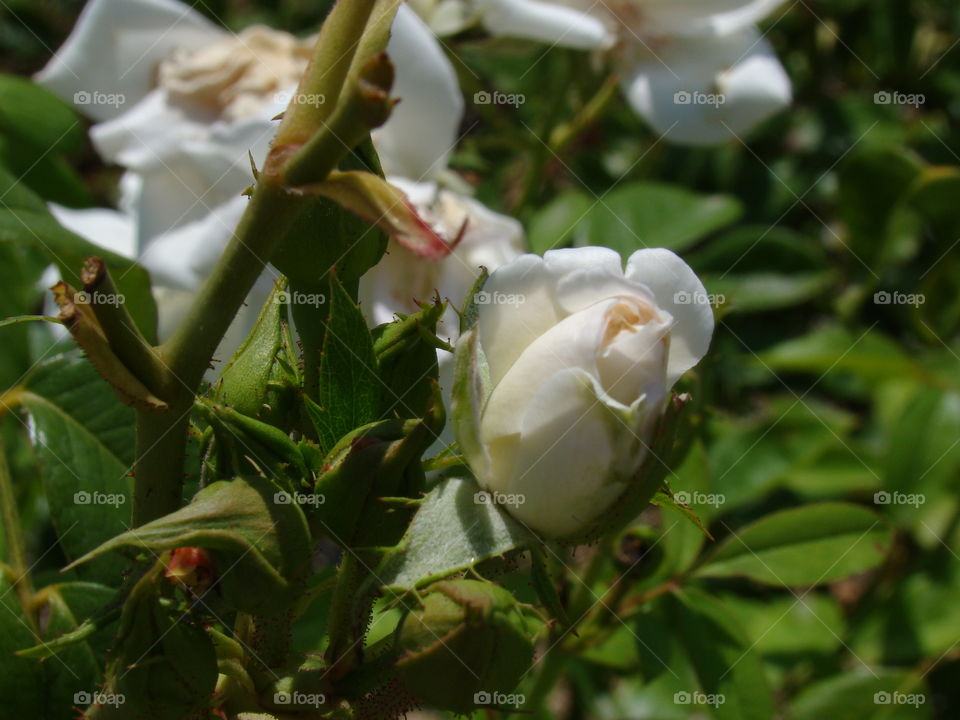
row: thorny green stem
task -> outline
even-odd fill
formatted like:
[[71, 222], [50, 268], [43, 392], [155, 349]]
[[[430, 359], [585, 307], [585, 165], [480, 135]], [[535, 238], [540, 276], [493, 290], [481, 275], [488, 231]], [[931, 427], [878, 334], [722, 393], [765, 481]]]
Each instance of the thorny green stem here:
[[[339, 0], [325, 22], [312, 59], [298, 89], [298, 96], [323, 94], [331, 100], [330, 108], [294, 102], [285, 114], [272, 150], [252, 192], [251, 200], [229, 244], [193, 302], [186, 318], [172, 337], [156, 351], [168, 369], [160, 388], [153, 389], [171, 405], [168, 411], [150, 416], [143, 412], [138, 414], [137, 428], [133, 525], [141, 525], [178, 509], [181, 501], [186, 438], [193, 397], [216, 349], [252, 286], [291, 228], [303, 201], [303, 197], [280, 182], [291, 145], [297, 147], [318, 130], [340, 94], [377, 0]], [[328, 157], [306, 158], [302, 162], [314, 162], [315, 178], [326, 178], [338, 159]]]
[[268, 259], [285, 236], [299, 209], [299, 199], [267, 177], [262, 175], [245, 213], [230, 243], [197, 296], [184, 322], [170, 340], [159, 349], [170, 371], [162, 391], [171, 408], [164, 412], [138, 412], [137, 428], [133, 525], [138, 526], [174, 511], [180, 507], [183, 483], [183, 468], [190, 412], [194, 394], [219, 343]]

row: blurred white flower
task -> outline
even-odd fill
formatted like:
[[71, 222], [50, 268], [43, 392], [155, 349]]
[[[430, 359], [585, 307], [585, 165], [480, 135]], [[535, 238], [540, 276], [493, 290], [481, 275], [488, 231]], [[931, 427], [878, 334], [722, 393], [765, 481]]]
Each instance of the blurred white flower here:
[[[51, 208], [64, 225], [95, 243], [138, 259], [151, 273], [160, 313], [160, 337], [168, 336], [180, 321], [193, 295], [229, 241], [247, 201], [240, 193], [253, 182], [248, 153], [261, 165], [277, 126], [272, 119], [286, 107], [306, 66], [312, 41], [256, 25], [233, 36], [177, 0], [90, 0], [70, 36], [36, 80], [97, 121], [90, 136], [101, 157], [126, 169], [120, 184], [119, 210]], [[479, 273], [480, 258], [494, 257], [478, 246], [477, 238], [494, 236], [483, 227], [490, 220], [518, 231], [512, 222], [433, 184], [444, 174], [462, 116], [463, 102], [454, 70], [433, 35], [412, 11], [401, 5], [387, 50], [397, 67], [393, 94], [402, 100], [387, 123], [373, 134], [385, 171], [426, 204], [422, 210], [441, 224], [459, 203], [470, 218], [461, 251], [439, 262], [408, 257], [418, 273], [436, 278], [436, 289], [450, 288], [455, 302], [459, 286], [445, 278]], [[394, 247], [386, 265], [399, 275], [378, 268], [376, 283], [394, 288], [392, 293], [364, 291], [377, 299], [372, 319], [382, 321], [423, 295], [419, 287], [406, 294], [401, 290], [412, 269], [400, 261], [408, 251]], [[262, 276], [217, 353], [226, 358], [247, 333], [276, 276], [269, 271]], [[433, 212], [434, 194], [445, 197], [443, 213]]]
[[458, 440], [482, 488], [513, 499], [505, 509], [540, 534], [568, 539], [594, 527], [625, 492], [647, 453], [671, 387], [707, 353], [715, 322], [703, 284], [681, 258], [666, 249], [642, 249], [631, 255], [624, 271], [619, 253], [606, 248], [588, 247], [548, 251], [543, 258], [526, 254], [495, 271], [483, 288], [476, 325], [458, 340], [452, 419]]
[[525, 38], [577, 49], [609, 52], [620, 74], [622, 89], [633, 109], [670, 142], [704, 145], [718, 143], [737, 137], [791, 102], [791, 83], [767, 41], [760, 34], [754, 24], [774, 11], [785, 0], [414, 0], [413, 5], [439, 35], [457, 32], [472, 22], [479, 22], [493, 35]]

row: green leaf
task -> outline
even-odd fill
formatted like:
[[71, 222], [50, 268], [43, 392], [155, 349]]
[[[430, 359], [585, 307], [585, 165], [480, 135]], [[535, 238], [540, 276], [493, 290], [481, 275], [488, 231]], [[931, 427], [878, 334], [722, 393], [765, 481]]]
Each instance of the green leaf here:
[[[879, 485], [879, 476], [870, 465], [871, 456], [864, 453], [850, 436], [856, 420], [852, 414], [811, 398], [800, 402], [792, 395], [778, 395], [767, 398], [757, 412], [745, 417], [715, 418], [711, 424], [712, 441], [709, 453], [710, 470], [714, 479], [713, 491], [720, 501], [714, 513], [718, 515], [764, 497], [776, 488], [791, 484], [796, 474], [811, 468], [822, 467], [827, 457], [854, 465], [872, 481], [867, 483], [867, 488]], [[835, 497], [846, 489], [838, 482], [829, 494]]]
[[802, 303], [822, 296], [835, 280], [837, 272], [828, 263], [824, 252], [808, 238], [783, 228], [772, 228], [764, 226], [747, 226], [730, 231], [712, 241], [689, 258], [691, 265], [699, 274], [710, 293], [722, 297], [721, 305], [726, 309], [742, 312], [759, 312], [778, 309]]
[[784, 342], [760, 354], [759, 361], [764, 367], [775, 372], [805, 372], [831, 376], [843, 373], [851, 373], [864, 382], [872, 383], [886, 380], [901, 379], [905, 376], [918, 375], [921, 371], [897, 344], [876, 330], [871, 330], [854, 334], [837, 325], [827, 324], [804, 336]]
[[181, 547], [202, 547], [211, 552], [224, 598], [236, 609], [255, 614], [272, 615], [287, 609], [303, 589], [305, 575], [309, 568], [310, 539], [305, 518], [298, 505], [276, 485], [264, 478], [251, 477], [216, 482], [202, 489], [186, 507], [109, 540], [76, 561], [75, 566], [114, 550], [126, 547], [147, 549], [155, 554]]
[[316, 403], [307, 402], [308, 414], [318, 434], [321, 446], [326, 450], [332, 448], [341, 437], [353, 430], [376, 420], [378, 416], [381, 384], [378, 373], [372, 338], [361, 310], [335, 277], [330, 281], [329, 314], [325, 324], [322, 356], [320, 360], [318, 397]]
[[[887, 442], [888, 451], [883, 465], [885, 469], [884, 486], [890, 501], [884, 509], [892, 516], [903, 521], [912, 521], [918, 525], [923, 516], [917, 512], [917, 505], [941, 504], [955, 499], [958, 488], [957, 469], [960, 465], [960, 443], [956, 442], [960, 434], [960, 392], [946, 392], [941, 388], [929, 386], [920, 389], [911, 401], [901, 412], [889, 431]], [[912, 503], [902, 496], [915, 496]]]
[[871, 671], [857, 670], [835, 675], [805, 688], [792, 702], [790, 717], [794, 720], [876, 720], [924, 720], [930, 717], [932, 712], [929, 693], [922, 684], [905, 672], [889, 669]]
[[116, 282], [119, 293], [124, 296], [126, 305], [147, 339], [153, 342], [156, 334], [156, 307], [150, 291], [149, 276], [144, 269], [132, 261], [91, 243], [61, 226], [49, 212], [44, 202], [24, 184], [20, 182], [4, 168], [0, 168], [0, 242], [42, 251], [59, 269], [63, 278], [76, 288], [82, 285], [79, 275], [84, 258], [95, 255], [104, 258]]
[[589, 245], [585, 234], [587, 227], [583, 220], [597, 201], [584, 193], [577, 191], [567, 191], [558, 195], [546, 205], [538, 210], [529, 221], [527, 236], [530, 251], [541, 255], [551, 249], [566, 247], [570, 245]]
[[939, 658], [954, 646], [960, 634], [960, 603], [956, 602], [960, 588], [960, 566], [953, 557], [945, 554], [945, 561], [939, 566], [914, 570], [898, 580], [895, 586], [882, 589], [865, 598], [860, 620], [854, 630], [851, 646], [854, 653], [868, 663], [895, 665], [905, 665], [919, 663], [928, 658]]
[[[15, 656], [15, 651], [34, 645], [37, 639], [31, 626], [18, 601], [18, 594], [13, 590], [8, 568], [0, 565], [0, 670], [0, 695], [3, 699], [3, 713], [11, 717], [41, 717], [47, 695], [45, 670], [38, 662]], [[60, 670], [67, 672], [61, 665]]]
[[853, 260], [864, 273], [870, 272], [859, 263], [861, 262], [879, 273], [879, 267], [906, 257], [913, 251], [912, 228], [902, 225], [906, 220], [901, 212], [902, 202], [923, 167], [917, 156], [900, 147], [878, 145], [864, 147], [853, 153], [841, 163], [837, 171], [838, 183], [837, 200], [841, 216], [846, 225], [848, 237], [846, 243], [849, 249], [861, 261]]
[[580, 222], [587, 224], [584, 233], [585, 244], [606, 246], [615, 249], [625, 257], [636, 250], [647, 247], [662, 247], [677, 251], [689, 248], [699, 240], [737, 220], [742, 212], [740, 204], [734, 197], [725, 195], [703, 195], [675, 186], [650, 182], [639, 182], [621, 186], [604, 196]]
[[746, 636], [721, 601], [697, 590], [689, 589], [677, 594], [674, 601], [669, 604], [670, 627], [676, 632], [696, 675], [700, 688], [689, 688], [691, 695], [695, 690], [722, 700], [709, 707], [711, 714], [721, 720], [770, 720], [774, 715], [774, 702], [759, 656]]
[[802, 655], [828, 656], [842, 646], [846, 635], [843, 614], [838, 602], [827, 594], [808, 592], [798, 597], [792, 594], [781, 594], [759, 598], [749, 598], [737, 596], [723, 596], [724, 605], [730, 610], [755, 646], [756, 650], [767, 659], [781, 663], [786, 667], [793, 668]]
[[[683, 461], [668, 477], [668, 484], [673, 492], [685, 492], [688, 506], [697, 516], [705, 527], [709, 526], [711, 517], [718, 509], [708, 502], [717, 499], [711, 488], [711, 477], [703, 441], [695, 440]], [[683, 510], [663, 514], [661, 521], [662, 528], [661, 541], [665, 558], [663, 569], [671, 574], [677, 574], [684, 571], [692, 565], [707, 539], [701, 527], [690, 521]]]
[[695, 573], [702, 577], [747, 577], [763, 584], [790, 586], [824, 584], [871, 568], [883, 561], [890, 542], [890, 531], [876, 514], [860, 506], [847, 503], [823, 503], [773, 513], [732, 534], [705, 562]]
[[85, 142], [85, 131], [82, 121], [72, 108], [51, 92], [20, 77], [0, 73], [0, 133], [19, 137], [38, 147], [52, 152], [77, 153], [83, 149]]
[[63, 204], [76, 206], [90, 204], [90, 196], [81, 179], [64, 158], [63, 154], [78, 154], [86, 144], [84, 123], [71, 107], [47, 90], [19, 77], [0, 73], [0, 164], [8, 168], [25, 184], [45, 199]]
[[497, 506], [488, 502], [489, 495], [481, 493], [480, 489], [472, 480], [452, 478], [444, 481], [427, 495], [396, 551], [389, 555], [375, 574], [384, 586], [401, 589], [412, 589], [472, 567], [481, 562], [526, 546], [535, 541], [528, 531]]
[[[39, 365], [16, 395], [31, 417], [33, 430], [31, 437], [40, 465], [42, 482], [59, 543], [68, 559], [75, 559], [112, 537], [128, 529], [131, 509], [134, 432], [134, 412], [122, 404], [89, 362], [76, 353], [69, 353]], [[115, 558], [105, 558], [80, 571], [84, 577], [111, 585], [119, 584], [124, 563]]]
[[[56, 658], [52, 658], [42, 665], [49, 674], [47, 689], [50, 706], [53, 710], [50, 717], [58, 717], [57, 708], [67, 708], [73, 706], [75, 693], [95, 690], [102, 678], [103, 667], [100, 661], [107, 649], [103, 644], [95, 650], [88, 642], [77, 642], [60, 650]], [[44, 588], [37, 595], [39, 617], [43, 618], [43, 639], [48, 641], [77, 627], [83, 618], [111, 600], [115, 593], [113, 589], [93, 583], [65, 583]], [[109, 633], [103, 633], [100, 638], [110, 640]]]
[[3, 347], [3, 352], [0, 356], [0, 387], [5, 389], [17, 383], [30, 368], [32, 361], [29, 343], [29, 329], [25, 324], [31, 316], [21, 315], [26, 311], [34, 308], [37, 296], [36, 282], [39, 274], [30, 271], [30, 266], [21, 248], [0, 244], [0, 317], [6, 318], [0, 325], [0, 337]]

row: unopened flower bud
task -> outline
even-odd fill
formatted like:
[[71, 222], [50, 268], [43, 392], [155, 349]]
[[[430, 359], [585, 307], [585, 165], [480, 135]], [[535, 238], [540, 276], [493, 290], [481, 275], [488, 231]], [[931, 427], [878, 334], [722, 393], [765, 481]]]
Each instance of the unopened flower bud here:
[[679, 257], [666, 249], [644, 249], [632, 254], [624, 271], [619, 254], [609, 249], [588, 247], [523, 256], [494, 271], [476, 301], [477, 324], [458, 340], [452, 418], [462, 448], [480, 484], [494, 495], [513, 499], [504, 508], [531, 529], [551, 538], [571, 539], [601, 528], [605, 514], [637, 484], [639, 468], [652, 451], [672, 385], [706, 354], [715, 321], [701, 281]]
[[511, 693], [532, 661], [532, 644], [523, 630], [523, 619], [515, 600], [509, 592], [495, 585], [473, 580], [455, 580], [436, 583], [426, 590], [422, 606], [409, 612], [400, 623], [397, 634], [397, 649], [401, 652], [395, 666], [404, 687], [425, 705], [466, 714], [476, 707], [475, 697], [480, 694]]

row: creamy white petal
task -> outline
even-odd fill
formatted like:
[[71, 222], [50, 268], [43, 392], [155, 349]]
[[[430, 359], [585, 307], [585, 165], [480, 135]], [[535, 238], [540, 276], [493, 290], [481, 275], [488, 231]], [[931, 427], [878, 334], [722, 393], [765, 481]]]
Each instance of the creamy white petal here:
[[[609, 308], [618, 301], [612, 299], [604, 301], [560, 321], [528, 345], [502, 378], [494, 387], [483, 413], [481, 432], [483, 442], [491, 442], [502, 436], [512, 435], [520, 431], [524, 417], [516, 410], [528, 406], [544, 383], [557, 372], [574, 369], [582, 371], [589, 377], [597, 377], [597, 355], [602, 343]], [[481, 329], [481, 338], [489, 360], [492, 354]]]
[[[190, 7], [174, 0], [92, 0], [84, 7], [70, 36], [47, 65], [35, 78], [39, 83], [75, 105], [91, 118], [101, 121], [117, 116], [145, 96], [153, 86], [157, 64], [176, 48], [197, 48], [223, 37], [227, 34]], [[121, 102], [106, 102], [107, 96], [113, 96]]]
[[[186, 142], [163, 157], [143, 153], [143, 162], [136, 170], [137, 183], [131, 185], [134, 195], [125, 194], [122, 198], [125, 207], [130, 207], [137, 216], [139, 240], [142, 252], [156, 238], [183, 225], [204, 218], [213, 208], [237, 197], [253, 182], [246, 152], [239, 148], [252, 146], [256, 135], [263, 129], [255, 126], [250, 136], [236, 143], [221, 143], [209, 139]], [[240, 127], [232, 129], [236, 136], [243, 136]]]
[[521, 502], [508, 507], [511, 514], [532, 529], [552, 537], [568, 536], [587, 526], [625, 491], [625, 485], [611, 480], [609, 469], [614, 464], [617, 445], [608, 410], [596, 400], [588, 378], [573, 369], [554, 374], [541, 386], [535, 398], [523, 411], [523, 431], [512, 438], [504, 438], [493, 454], [497, 461], [486, 485], [501, 492], [515, 494]]
[[769, 45], [753, 28], [737, 33], [715, 38], [671, 38], [664, 46], [656, 48], [656, 57], [645, 54], [642, 60], [624, 71], [623, 87], [630, 104], [656, 131], [672, 142], [707, 145], [733, 140], [790, 103], [791, 87], [789, 79]]
[[140, 262], [149, 271], [157, 284], [186, 290], [195, 291], [210, 272], [229, 241], [248, 203], [248, 198], [237, 197], [204, 215], [199, 219], [183, 224], [174, 230], [157, 237], [141, 255]]
[[446, 167], [448, 157], [456, 142], [464, 108], [464, 103], [455, 70], [432, 32], [409, 8], [401, 5], [396, 16], [387, 50], [397, 69], [392, 95], [401, 99], [385, 125], [374, 133], [374, 140], [386, 173], [420, 180], [434, 177]]
[[577, 49], [598, 49], [611, 47], [615, 40], [613, 35], [601, 20], [577, 9], [539, 0], [479, 0], [477, 4], [482, 23], [489, 32], [495, 35], [535, 40]]
[[637, 250], [628, 260], [626, 276], [650, 288], [658, 306], [673, 316], [674, 324], [671, 330], [670, 351], [667, 369], [667, 388], [671, 387], [682, 374], [697, 364], [708, 350], [714, 327], [714, 315], [704, 286], [691, 268], [676, 254], [666, 249], [658, 248]]
[[417, 12], [419, 16], [425, 20], [433, 32], [442, 37], [455, 34], [469, 27], [474, 20], [470, 0], [408, 0], [407, 4]]
[[[389, 182], [402, 190], [424, 220], [443, 236], [453, 238], [462, 235], [454, 251], [439, 261], [420, 257], [392, 241], [384, 258], [361, 279], [360, 293], [362, 306], [369, 322], [376, 324], [390, 321], [395, 313], [408, 313], [417, 311], [417, 301], [426, 301], [438, 293], [442, 299], [448, 299], [457, 308], [461, 309], [483, 266], [492, 271], [520, 255], [523, 247], [523, 227], [516, 219], [497, 213], [470, 197], [438, 187], [435, 183], [419, 183], [391, 175]], [[454, 342], [458, 334], [458, 322], [456, 310], [450, 307], [438, 327], [438, 336]]]
[[[490, 369], [491, 383], [495, 386], [528, 346], [562, 318], [561, 311], [554, 301], [555, 279], [546, 268], [541, 257], [527, 253], [493, 272], [484, 288], [484, 298], [492, 301], [479, 306], [478, 325]], [[523, 302], [491, 302], [495, 299], [501, 300], [514, 299]]]
[[61, 206], [52, 203], [47, 206], [59, 223], [76, 234], [105, 249], [131, 259], [137, 256], [137, 247], [134, 222], [131, 217], [115, 210], [102, 208], [74, 209]]
[[[651, 35], [723, 35], [747, 28], [767, 16], [786, 0], [633, 0], [632, 4], [637, 7], [638, 18], [643, 24], [644, 31]], [[609, 4], [616, 8], [620, 8], [627, 3]], [[625, 11], [615, 11], [620, 16]]]
[[107, 162], [133, 169], [153, 162], [189, 140], [201, 140], [209, 134], [209, 126], [216, 118], [211, 114], [199, 114], [188, 111], [184, 106], [170, 103], [166, 90], [155, 89], [135, 105], [121, 115], [93, 126], [90, 131], [91, 139], [98, 153]]
[[644, 287], [624, 277], [621, 255], [612, 249], [600, 247], [582, 247], [546, 251], [544, 257], [545, 265], [556, 279], [555, 301], [565, 314], [571, 314], [592, 305], [601, 299], [618, 295], [640, 295], [652, 301], [652, 297]]

